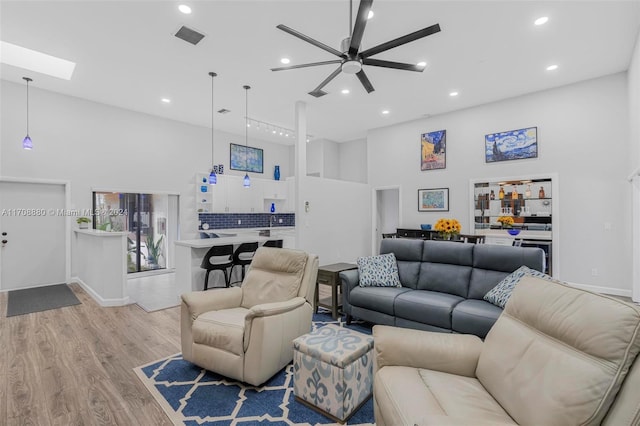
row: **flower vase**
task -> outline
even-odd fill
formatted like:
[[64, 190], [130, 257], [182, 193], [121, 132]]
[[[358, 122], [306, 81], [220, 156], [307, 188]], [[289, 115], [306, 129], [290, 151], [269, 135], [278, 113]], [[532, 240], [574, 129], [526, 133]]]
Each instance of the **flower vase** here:
[[279, 165], [275, 165], [274, 172], [274, 180], [279, 181], [280, 179], [280, 167]]

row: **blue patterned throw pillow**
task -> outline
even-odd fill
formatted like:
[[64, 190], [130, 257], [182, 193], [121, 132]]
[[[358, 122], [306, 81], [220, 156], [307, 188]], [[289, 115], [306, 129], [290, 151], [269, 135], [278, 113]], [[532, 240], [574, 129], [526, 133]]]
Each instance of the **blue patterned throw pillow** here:
[[493, 288], [485, 294], [483, 298], [484, 300], [504, 309], [515, 287], [524, 276], [533, 276], [548, 280], [553, 281], [552, 277], [536, 270], [528, 268], [527, 266], [522, 266], [506, 277]]
[[396, 259], [393, 253], [388, 254], [358, 258], [357, 261], [359, 276], [359, 286], [364, 287], [373, 286], [396, 287], [401, 287]]

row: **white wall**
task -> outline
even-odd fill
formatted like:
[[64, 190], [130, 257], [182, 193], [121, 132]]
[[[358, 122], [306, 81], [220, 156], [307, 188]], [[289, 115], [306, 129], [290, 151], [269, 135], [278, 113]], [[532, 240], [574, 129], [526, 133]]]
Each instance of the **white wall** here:
[[[629, 172], [637, 171], [640, 166], [640, 31], [639, 33], [636, 42], [634, 51], [628, 72], [629, 113], [630, 123], [630, 143]], [[640, 177], [636, 176], [631, 187], [633, 204], [632, 214], [633, 220], [632, 232], [633, 240], [633, 253], [632, 257], [634, 290], [633, 293], [633, 300], [640, 304]]]
[[640, 31], [639, 33], [636, 42], [634, 51], [628, 72], [629, 113], [630, 121], [630, 144], [631, 154], [629, 157], [630, 163], [629, 168], [630, 172], [640, 166], [640, 76]]
[[340, 179], [340, 172], [339, 149], [339, 144], [333, 141], [327, 140], [323, 140], [323, 164], [324, 162], [323, 170], [324, 172], [322, 176], [329, 179]]
[[[22, 150], [21, 142], [25, 135], [26, 86], [1, 80], [0, 90], [1, 94], [0, 171], [3, 176], [70, 180], [72, 208], [84, 209], [92, 207], [91, 188], [95, 187], [134, 191], [169, 192], [180, 194], [180, 214], [181, 238], [196, 238], [197, 220], [195, 212], [195, 172], [208, 172], [211, 165], [211, 129], [173, 121], [38, 89], [35, 85], [30, 85], [30, 132], [34, 146], [33, 152]], [[250, 173], [251, 177], [273, 179], [273, 165], [281, 165], [281, 180], [292, 174], [291, 147], [253, 139], [249, 134], [249, 145], [264, 149], [264, 174]], [[245, 174], [229, 169], [229, 143], [244, 144], [244, 135], [235, 135], [216, 131], [215, 144], [215, 164], [224, 164], [226, 174]]]
[[365, 138], [351, 141], [338, 144], [339, 152], [339, 170], [340, 172], [339, 179], [349, 181], [365, 183], [367, 182], [367, 142]]
[[[340, 262], [355, 262], [359, 256], [366, 256], [371, 254], [371, 196], [369, 186], [365, 184], [305, 176], [300, 179], [300, 198], [295, 201], [300, 204], [300, 213], [296, 219], [296, 227], [299, 234], [299, 248], [319, 255], [320, 266]], [[309, 211], [305, 213], [304, 204], [309, 201]]]
[[[558, 199], [560, 203], [560, 217], [553, 219], [554, 226], [560, 226], [560, 245], [561, 279], [631, 295], [631, 237], [629, 231], [631, 223], [628, 185], [629, 123], [626, 72], [605, 77], [399, 125], [370, 131], [368, 138], [368, 181], [372, 187], [402, 185], [402, 227], [415, 228], [422, 223], [433, 223], [440, 217], [454, 217], [461, 221], [464, 233], [470, 230], [468, 181], [472, 178], [485, 178], [558, 172], [560, 185]], [[539, 156], [535, 159], [486, 164], [484, 157], [484, 134], [521, 128], [538, 126]], [[447, 169], [420, 172], [420, 133], [447, 129]], [[421, 213], [417, 211], [417, 190], [421, 188], [441, 188], [450, 188], [450, 211], [443, 213]], [[611, 230], [604, 230], [606, 222], [613, 224]], [[592, 267], [598, 270], [598, 276], [591, 276]]]

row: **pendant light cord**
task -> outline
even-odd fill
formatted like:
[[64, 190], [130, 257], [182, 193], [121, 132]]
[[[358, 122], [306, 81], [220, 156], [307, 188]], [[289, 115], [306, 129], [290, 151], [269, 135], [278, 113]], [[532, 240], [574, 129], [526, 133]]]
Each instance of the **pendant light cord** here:
[[211, 77], [211, 148], [212, 146], [211, 153], [211, 159], [212, 169], [213, 171], [214, 159], [214, 118], [215, 114], [214, 109], [214, 77], [218, 75], [214, 72], [210, 72], [209, 74]]
[[349, 24], [348, 33], [350, 38], [352, 35], [352, 10], [353, 12], [352, 5], [352, 0], [349, 0]]
[[242, 87], [245, 89], [245, 163], [246, 171], [248, 171], [248, 116], [248, 91], [250, 88], [250, 86], [246, 85]]
[[29, 84], [32, 80], [33, 79], [27, 77], [23, 77], [23, 78], [26, 82], [26, 93], [27, 97], [26, 102], [26, 117], [27, 137], [29, 134]]

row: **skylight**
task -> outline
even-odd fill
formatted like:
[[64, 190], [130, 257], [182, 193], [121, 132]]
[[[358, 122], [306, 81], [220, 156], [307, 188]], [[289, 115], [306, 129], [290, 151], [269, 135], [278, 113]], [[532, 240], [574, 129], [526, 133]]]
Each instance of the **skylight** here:
[[76, 64], [73, 62], [6, 42], [0, 40], [0, 62], [9, 65], [25, 69], [65, 80], [70, 80], [75, 68]]

